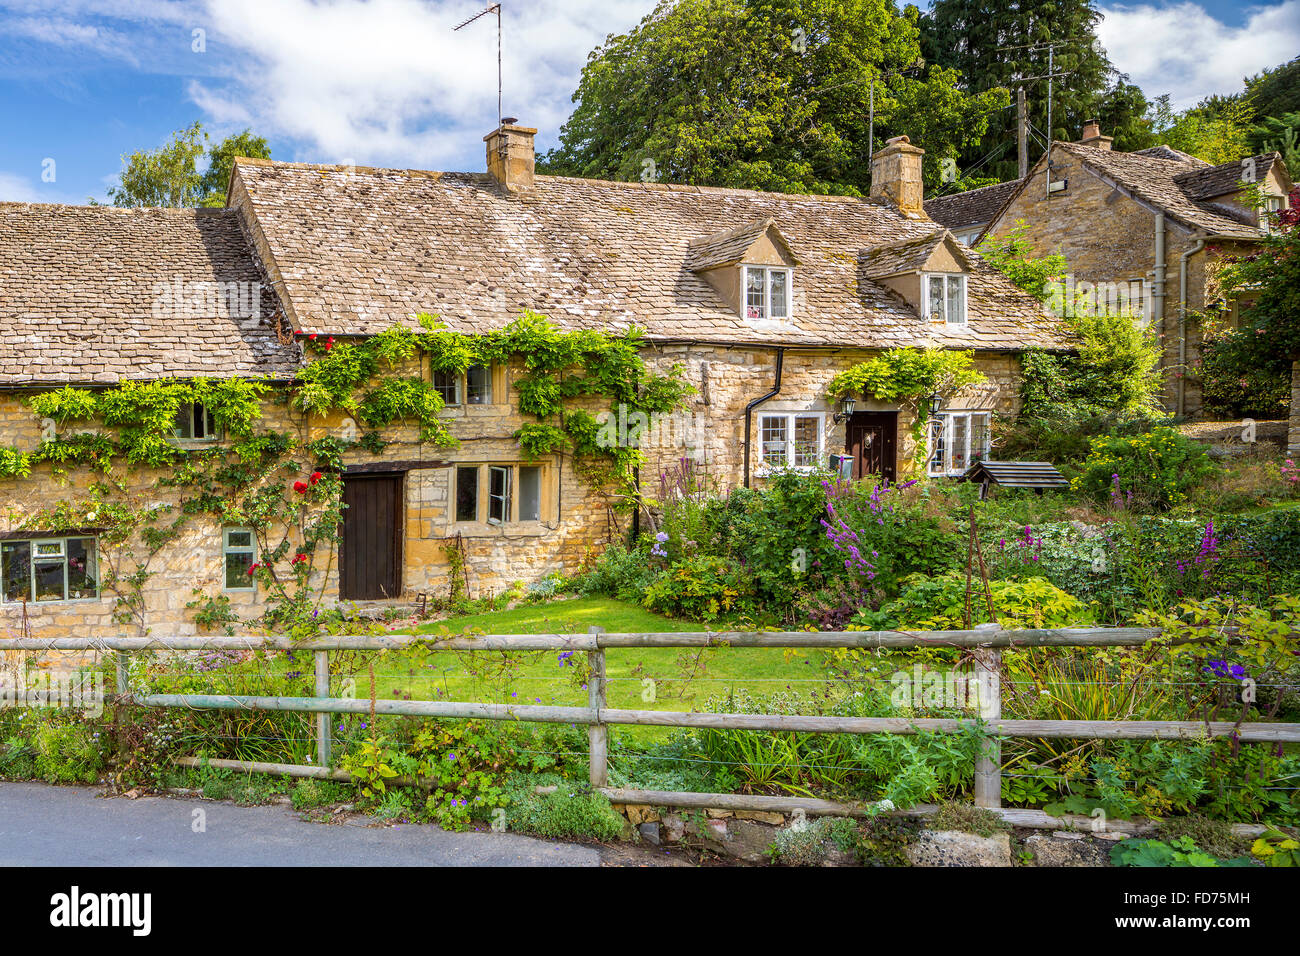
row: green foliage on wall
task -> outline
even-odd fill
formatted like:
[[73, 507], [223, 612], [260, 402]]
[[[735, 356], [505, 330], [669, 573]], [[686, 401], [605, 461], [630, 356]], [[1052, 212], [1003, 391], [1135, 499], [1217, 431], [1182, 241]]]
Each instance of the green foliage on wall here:
[[827, 390], [832, 399], [856, 393], [888, 402], [915, 402], [934, 393], [949, 393], [965, 386], [985, 382], [985, 376], [972, 367], [972, 353], [940, 349], [909, 348], [892, 349], [841, 372], [832, 378]]

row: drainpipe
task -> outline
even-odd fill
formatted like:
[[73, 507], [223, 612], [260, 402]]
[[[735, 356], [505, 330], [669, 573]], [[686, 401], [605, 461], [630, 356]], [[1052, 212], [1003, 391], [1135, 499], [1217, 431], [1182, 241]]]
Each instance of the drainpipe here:
[[768, 401], [780, 392], [781, 387], [784, 352], [785, 348], [777, 348], [774, 382], [773, 388], [765, 394], [749, 402], [745, 408], [745, 422], [743, 484], [744, 488], [750, 488], [750, 455], [752, 431], [752, 413], [753, 409]]
[[1181, 419], [1185, 414], [1185, 395], [1187, 340], [1186, 318], [1188, 295], [1188, 259], [1205, 248], [1206, 238], [1200, 238], [1192, 248], [1180, 255], [1180, 277], [1179, 326], [1179, 364], [1180, 372], [1177, 396], [1177, 414]]
[[1151, 324], [1162, 337], [1166, 331], [1164, 321], [1164, 307], [1166, 295], [1165, 285], [1167, 273], [1165, 213], [1156, 213], [1155, 218], [1154, 238], [1155, 258], [1152, 281], [1151, 306]]

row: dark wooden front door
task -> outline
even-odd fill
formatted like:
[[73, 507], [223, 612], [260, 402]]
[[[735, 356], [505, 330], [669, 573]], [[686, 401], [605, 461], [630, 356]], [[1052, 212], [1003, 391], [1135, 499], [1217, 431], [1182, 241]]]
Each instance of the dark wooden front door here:
[[846, 431], [846, 451], [854, 459], [853, 478], [860, 479], [875, 476], [892, 483], [896, 480], [896, 469], [898, 412], [856, 412], [850, 417]]
[[344, 504], [342, 538], [340, 545], [340, 598], [346, 600], [369, 600], [399, 597], [401, 592], [401, 575], [402, 475], [362, 475], [344, 477], [343, 494]]

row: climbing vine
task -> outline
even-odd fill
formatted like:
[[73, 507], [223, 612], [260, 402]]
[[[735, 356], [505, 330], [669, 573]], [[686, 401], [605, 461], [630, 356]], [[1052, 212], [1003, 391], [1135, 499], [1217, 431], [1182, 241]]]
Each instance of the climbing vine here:
[[[0, 479], [28, 478], [34, 465], [47, 462], [56, 473], [82, 466], [100, 474], [83, 498], [21, 516], [21, 528], [43, 531], [94, 527], [105, 552], [100, 587], [116, 596], [115, 619], [147, 631], [144, 595], [156, 555], [197, 515], [208, 515], [221, 525], [247, 527], [255, 535], [257, 559], [249, 574], [266, 597], [263, 625], [306, 634], [317, 628], [323, 588], [313, 597], [312, 583], [327, 579], [337, 548], [341, 512], [343, 453], [352, 446], [383, 452], [382, 429], [404, 422], [418, 424], [420, 441], [449, 447], [457, 443], [441, 416], [445, 399], [434, 383], [412, 372], [412, 363], [426, 359], [433, 372], [462, 375], [475, 366], [521, 358], [524, 372], [515, 382], [520, 410], [537, 420], [521, 426], [513, 436], [528, 457], [571, 452], [590, 481], [629, 480], [641, 453], [627, 443], [609, 440], [592, 411], [570, 403], [608, 401], [614, 415], [630, 411], [649, 417], [676, 409], [691, 390], [675, 366], [666, 375], [650, 372], [639, 354], [644, 342], [636, 329], [613, 334], [595, 330], [561, 332], [541, 315], [527, 311], [503, 330], [475, 336], [446, 329], [433, 315], [419, 315], [419, 329], [395, 327], [370, 337], [343, 340], [312, 334], [300, 338], [311, 358], [288, 389], [260, 379], [172, 379], [125, 383], [98, 391], [68, 386], [31, 396], [28, 406], [46, 422], [41, 444], [32, 452], [0, 447]], [[349, 439], [329, 437], [312, 441], [260, 427], [264, 404], [276, 401], [302, 413], [351, 415], [369, 430]], [[175, 442], [177, 416], [194, 403], [201, 403], [228, 441], [199, 446]], [[154, 486], [181, 490], [178, 504], [148, 503], [113, 471], [117, 461], [132, 469], [165, 469]], [[233, 620], [229, 602], [197, 595], [188, 605], [207, 626], [228, 628]]]
[[939, 349], [907, 348], [891, 349], [843, 371], [832, 378], [826, 391], [833, 401], [847, 395], [859, 394], [909, 407], [915, 412], [912, 427], [916, 464], [923, 464], [926, 453], [925, 442], [926, 416], [920, 413], [922, 407], [935, 393], [945, 398], [964, 387], [985, 382], [987, 377], [973, 367], [973, 358], [970, 352]]

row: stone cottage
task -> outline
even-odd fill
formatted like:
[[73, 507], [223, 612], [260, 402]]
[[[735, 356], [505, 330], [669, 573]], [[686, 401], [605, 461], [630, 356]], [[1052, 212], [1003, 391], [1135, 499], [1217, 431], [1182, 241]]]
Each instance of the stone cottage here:
[[1247, 185], [1256, 186], [1266, 201], [1264, 213], [1286, 208], [1293, 182], [1276, 151], [1215, 166], [1164, 145], [1134, 152], [1115, 151], [1094, 120], [1085, 125], [1079, 142], [1055, 142], [1024, 179], [926, 202], [931, 218], [955, 231], [981, 229], [975, 239], [1009, 234], [1022, 220], [1027, 227], [1025, 235], [1036, 255], [1064, 253], [1070, 269], [1067, 291], [1076, 290], [1095, 304], [1130, 310], [1139, 321], [1153, 325], [1163, 344], [1167, 410], [1182, 416], [1194, 416], [1201, 408], [1201, 391], [1195, 369], [1200, 352], [1201, 330], [1195, 314], [1217, 305], [1236, 310], [1236, 303], [1220, 303], [1213, 283], [1214, 259], [1246, 252], [1268, 227], [1268, 220], [1248, 200]]
[[[990, 451], [991, 415], [1016, 413], [1020, 351], [1070, 347], [1059, 323], [926, 215], [921, 202], [921, 150], [900, 136], [875, 155], [872, 197], [801, 196], [651, 183], [603, 182], [534, 174], [533, 130], [508, 122], [487, 136], [487, 174], [471, 174], [238, 160], [224, 211], [0, 204], [0, 453], [29, 453], [78, 426], [36, 416], [29, 397], [62, 386], [86, 389], [177, 378], [261, 378], [290, 390], [311, 356], [304, 341], [356, 341], [433, 312], [448, 329], [469, 333], [502, 328], [527, 309], [543, 314], [562, 330], [641, 328], [647, 365], [680, 369], [695, 390], [679, 413], [658, 422], [642, 440], [641, 485], [653, 496], [661, 473], [688, 459], [720, 490], [760, 482], [778, 469], [836, 466], [856, 478], [894, 480], [920, 460], [933, 477], [957, 474]], [[400, 603], [448, 588], [452, 543], [472, 593], [577, 568], [594, 549], [628, 531], [629, 519], [607, 490], [584, 480], [568, 452], [528, 457], [515, 436], [526, 422], [515, 388], [523, 356], [449, 377], [418, 360], [407, 372], [437, 387], [456, 446], [434, 445], [408, 423], [386, 429], [379, 454], [356, 444], [357, 423], [342, 414], [315, 415], [281, 399], [264, 402], [263, 419], [304, 442], [341, 439], [344, 515], [338, 557], [316, 572], [329, 601]], [[0, 479], [0, 548], [3, 554], [0, 630], [105, 634], [121, 629], [122, 605], [100, 587], [102, 516], [77, 511], [102, 477], [77, 462]], [[194, 633], [196, 600], [218, 594], [242, 615], [256, 613], [264, 599], [246, 573], [262, 556], [247, 528], [193, 520], [155, 553], [134, 623], [155, 633]], [[988, 384], [904, 406], [857, 395], [853, 404], [829, 402], [826, 387], [834, 374], [899, 345], [969, 350]], [[167, 470], [112, 472], [121, 494], [186, 510]], [[171, 440], [183, 448], [220, 448], [229, 441], [200, 402], [182, 409]], [[920, 456], [909, 437], [917, 413], [930, 422], [930, 443]]]

